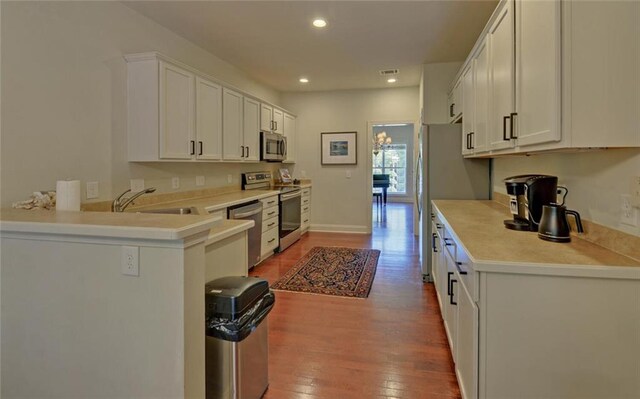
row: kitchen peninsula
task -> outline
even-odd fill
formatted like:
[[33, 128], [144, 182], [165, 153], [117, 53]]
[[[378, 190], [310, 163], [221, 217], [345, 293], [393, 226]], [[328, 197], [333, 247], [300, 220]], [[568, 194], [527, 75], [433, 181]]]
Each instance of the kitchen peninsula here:
[[[2, 273], [1, 287], [3, 392], [9, 396], [36, 397], [175, 397], [205, 397], [204, 285], [211, 266], [204, 249], [238, 235], [246, 247], [246, 230], [252, 227], [253, 221], [218, 220], [214, 216], [141, 214], [130, 213], [31, 211], [2, 209], [0, 226]], [[135, 266], [128, 270], [129, 261]]]

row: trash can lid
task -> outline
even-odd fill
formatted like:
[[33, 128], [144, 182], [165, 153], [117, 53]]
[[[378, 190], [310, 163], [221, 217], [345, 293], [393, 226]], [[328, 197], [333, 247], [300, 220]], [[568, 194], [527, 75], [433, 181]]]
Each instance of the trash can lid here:
[[263, 279], [255, 277], [229, 276], [217, 279], [208, 282], [205, 286], [206, 315], [234, 319], [241, 316], [253, 306], [258, 301], [269, 292], [269, 285], [267, 281]]

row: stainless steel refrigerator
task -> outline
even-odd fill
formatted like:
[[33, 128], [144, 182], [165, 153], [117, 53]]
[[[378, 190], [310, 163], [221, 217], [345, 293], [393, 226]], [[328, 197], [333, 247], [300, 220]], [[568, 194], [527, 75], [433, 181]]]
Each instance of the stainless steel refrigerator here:
[[485, 200], [491, 198], [491, 176], [489, 159], [465, 159], [462, 155], [462, 143], [461, 124], [436, 124], [432, 125], [423, 125], [418, 136], [418, 153], [416, 169], [416, 199], [419, 224], [422, 272], [424, 281], [432, 281], [431, 264], [431, 255], [432, 251], [431, 242], [431, 201], [437, 199], [470, 199]]

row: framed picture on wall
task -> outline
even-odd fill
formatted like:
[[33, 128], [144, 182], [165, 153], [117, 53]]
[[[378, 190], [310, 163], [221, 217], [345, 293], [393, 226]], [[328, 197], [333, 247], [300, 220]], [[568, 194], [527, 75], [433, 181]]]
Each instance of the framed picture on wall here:
[[357, 132], [323, 132], [321, 135], [321, 165], [357, 165]]

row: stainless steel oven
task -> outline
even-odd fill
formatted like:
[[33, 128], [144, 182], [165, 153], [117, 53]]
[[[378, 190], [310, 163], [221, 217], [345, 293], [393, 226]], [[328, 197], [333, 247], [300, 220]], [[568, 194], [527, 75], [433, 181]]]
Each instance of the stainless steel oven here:
[[289, 187], [281, 189], [279, 209], [280, 213], [280, 221], [279, 232], [280, 244], [278, 250], [280, 252], [287, 248], [300, 238], [301, 234], [301, 191], [299, 187]]
[[261, 132], [261, 160], [275, 162], [280, 162], [285, 160], [287, 152], [287, 145], [286, 138], [279, 134], [265, 132]]

